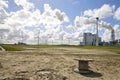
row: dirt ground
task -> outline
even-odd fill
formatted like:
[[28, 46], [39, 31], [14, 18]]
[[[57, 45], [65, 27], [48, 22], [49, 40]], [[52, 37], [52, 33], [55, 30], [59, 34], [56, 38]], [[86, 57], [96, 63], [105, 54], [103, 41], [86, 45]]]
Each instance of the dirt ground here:
[[[62, 48], [44, 48], [36, 49], [28, 48], [27, 50], [23, 51], [6, 51], [0, 52], [0, 64], [1, 62], [0, 71], [0, 80], [120, 80], [120, 50], [115, 51], [111, 50], [105, 50], [87, 49], [69, 48], [64, 48], [60, 47]], [[89, 74], [83, 74], [77, 73], [73, 70], [77, 68], [78, 68], [78, 62], [73, 59], [78, 58], [93, 59], [94, 61], [89, 63], [90, 69], [93, 72]]]

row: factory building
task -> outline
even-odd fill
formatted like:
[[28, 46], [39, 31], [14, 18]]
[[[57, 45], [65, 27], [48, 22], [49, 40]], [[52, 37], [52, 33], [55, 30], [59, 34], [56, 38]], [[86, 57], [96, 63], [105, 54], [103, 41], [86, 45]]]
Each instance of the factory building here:
[[110, 42], [110, 45], [115, 46], [120, 46], [120, 39], [116, 39], [116, 40]]
[[[96, 34], [88, 33], [84, 33], [83, 36], [83, 45], [90, 46], [95, 46], [96, 44], [96, 39], [97, 35]], [[98, 38], [98, 43], [102, 42], [101, 41], [101, 38], [99, 36]]]
[[118, 46], [120, 46], [120, 39], [117, 39], [116, 41]]

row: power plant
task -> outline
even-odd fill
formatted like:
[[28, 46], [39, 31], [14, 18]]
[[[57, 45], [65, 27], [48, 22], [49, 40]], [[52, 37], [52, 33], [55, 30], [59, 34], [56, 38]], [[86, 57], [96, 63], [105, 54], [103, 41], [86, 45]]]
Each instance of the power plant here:
[[[97, 22], [91, 22], [95, 24], [96, 24], [96, 34], [88, 33], [84, 33], [83, 36], [83, 45], [92, 46], [106, 45], [106, 42], [102, 42], [101, 39], [101, 37], [99, 37], [98, 32], [98, 27], [100, 26], [105, 28], [111, 31], [111, 32], [110, 36], [111, 34], [110, 38], [111, 36], [110, 42], [107, 43], [107, 45], [120, 45], [120, 43], [119, 39], [117, 40], [115, 40], [115, 34], [114, 30], [110, 24], [106, 24], [105, 22], [99, 22], [99, 18], [97, 16], [96, 21]], [[89, 23], [92, 23], [90, 22], [92, 21], [88, 20]]]
[[97, 34], [88, 33], [84, 33], [83, 36], [83, 45], [90, 46], [96, 46], [96, 37], [98, 39], [97, 44], [98, 44], [97, 47], [101, 41], [101, 37], [98, 37]]
[[[83, 41], [82, 45], [88, 46], [100, 46], [98, 45], [102, 46], [120, 46], [120, 39], [116, 39], [115, 41], [115, 34], [113, 28], [111, 31], [111, 37], [110, 35], [111, 39], [109, 42], [105, 42], [103, 41], [102, 43], [101, 37], [97, 36], [97, 34], [88, 33], [84, 33], [83, 36]], [[97, 45], [96, 44], [97, 42], [99, 44]], [[96, 40], [97, 38], [98, 40], [99, 41]]]

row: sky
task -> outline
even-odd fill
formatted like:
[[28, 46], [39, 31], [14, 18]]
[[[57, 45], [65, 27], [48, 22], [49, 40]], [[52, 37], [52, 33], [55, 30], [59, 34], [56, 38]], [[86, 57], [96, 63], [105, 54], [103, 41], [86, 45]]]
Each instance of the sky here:
[[99, 17], [99, 35], [102, 39], [102, 41], [110, 41], [111, 39], [110, 34], [111, 36], [111, 30], [115, 30], [115, 39], [120, 39], [120, 0], [0, 0], [0, 43], [12, 43], [22, 42], [30, 44], [37, 44], [38, 42], [38, 37], [39, 39], [39, 43], [42, 44], [62, 44], [79, 45], [79, 43], [83, 41], [83, 34], [87, 32], [95, 34], [96, 32], [96, 26], [97, 22], [96, 17]]

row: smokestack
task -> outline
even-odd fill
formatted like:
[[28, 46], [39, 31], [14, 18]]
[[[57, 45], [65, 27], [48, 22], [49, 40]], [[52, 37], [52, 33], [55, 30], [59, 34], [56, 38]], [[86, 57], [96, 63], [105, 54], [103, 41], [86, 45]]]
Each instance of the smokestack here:
[[114, 41], [115, 40], [115, 36], [114, 29], [112, 29], [111, 32], [111, 41]]
[[100, 45], [98, 43], [98, 25], [99, 17], [96, 17], [97, 22], [96, 29], [96, 46]]

